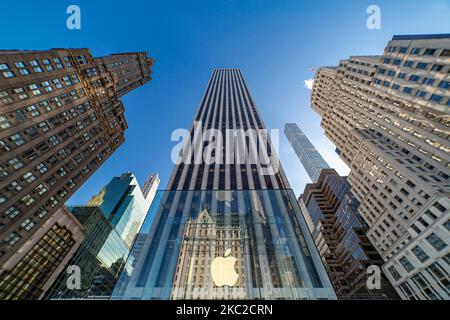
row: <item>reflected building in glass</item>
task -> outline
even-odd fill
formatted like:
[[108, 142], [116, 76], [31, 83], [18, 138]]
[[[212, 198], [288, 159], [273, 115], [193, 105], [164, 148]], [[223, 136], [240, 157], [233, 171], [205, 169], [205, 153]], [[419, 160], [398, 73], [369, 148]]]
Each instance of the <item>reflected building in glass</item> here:
[[127, 261], [132, 262], [134, 258], [130, 254], [133, 244], [147, 212], [155, 196], [159, 181], [158, 175], [150, 175], [142, 191], [133, 173], [126, 173], [118, 177], [114, 177], [108, 185], [104, 187], [100, 193], [92, 198], [86, 206], [72, 206], [68, 208], [73, 215], [83, 226], [86, 236], [80, 247], [75, 253], [66, 266], [79, 266], [81, 274], [81, 289], [71, 289], [67, 288], [67, 282], [72, 273], [67, 273], [65, 267], [46, 294], [45, 299], [73, 299], [77, 298], [102, 299], [109, 298], [120, 274]]
[[[186, 136], [166, 191], [159, 191], [145, 220], [126, 266], [122, 272], [112, 295], [112, 299], [337, 299], [295, 197], [276, 156], [276, 150], [265, 130], [265, 126], [239, 69], [214, 69], [192, 127]], [[241, 146], [249, 155], [243, 162]], [[259, 149], [255, 158], [251, 155], [256, 145]]]

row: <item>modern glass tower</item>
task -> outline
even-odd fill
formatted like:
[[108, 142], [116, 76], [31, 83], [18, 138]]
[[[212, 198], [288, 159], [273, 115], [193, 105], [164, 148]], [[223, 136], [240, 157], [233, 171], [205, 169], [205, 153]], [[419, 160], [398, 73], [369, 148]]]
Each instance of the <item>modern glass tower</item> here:
[[81, 245], [67, 264], [67, 266], [76, 266], [80, 267], [81, 285], [78, 289], [68, 288], [67, 282], [71, 274], [64, 269], [59, 275], [44, 297], [48, 299], [109, 298], [126, 261], [132, 261], [134, 257], [129, 257], [136, 237], [143, 223], [149, 208], [155, 196], [159, 181], [158, 175], [152, 174], [147, 180], [142, 190], [135, 176], [131, 173], [125, 173], [120, 176], [114, 178], [95, 196], [84, 206], [73, 206], [68, 208], [71, 213], [82, 225], [86, 235]]
[[138, 237], [137, 248], [132, 251], [133, 261], [129, 260], [114, 290], [113, 299], [335, 299], [336, 297], [296, 200], [277, 158], [274, 145], [268, 136], [261, 117], [239, 69], [214, 69], [191, 129], [184, 137], [184, 142], [166, 190], [158, 193]]
[[330, 167], [307, 137], [298, 126], [296, 123], [289, 123], [285, 125], [285, 134], [287, 138], [297, 155], [312, 181], [314, 184], [318, 181], [320, 174], [323, 169], [329, 169]]

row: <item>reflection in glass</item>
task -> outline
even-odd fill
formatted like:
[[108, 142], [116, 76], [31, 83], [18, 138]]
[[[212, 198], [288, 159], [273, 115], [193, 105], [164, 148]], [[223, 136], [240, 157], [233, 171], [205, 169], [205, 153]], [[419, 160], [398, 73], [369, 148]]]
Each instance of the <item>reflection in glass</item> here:
[[157, 195], [138, 236], [129, 259], [113, 292], [112, 299], [335, 299], [335, 295], [302, 215], [294, 194], [291, 190], [254, 190], [210, 191], [161, 191]]

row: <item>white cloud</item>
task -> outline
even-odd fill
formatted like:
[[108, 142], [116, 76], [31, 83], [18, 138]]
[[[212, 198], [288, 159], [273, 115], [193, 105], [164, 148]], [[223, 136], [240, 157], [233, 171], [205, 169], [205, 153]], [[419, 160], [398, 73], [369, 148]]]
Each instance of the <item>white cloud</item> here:
[[312, 90], [313, 85], [314, 81], [314, 79], [307, 79], [309, 80], [304, 80], [304, 87], [310, 90]]

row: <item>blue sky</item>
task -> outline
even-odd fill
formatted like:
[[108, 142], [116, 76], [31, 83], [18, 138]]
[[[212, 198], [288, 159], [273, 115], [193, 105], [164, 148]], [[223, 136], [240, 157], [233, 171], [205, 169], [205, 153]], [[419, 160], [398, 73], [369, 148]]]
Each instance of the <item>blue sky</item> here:
[[[450, 29], [450, 0], [388, 0], [384, 1], [346, 0], [336, 1], [262, 0], [152, 1], [117, 1], [43, 0], [38, 1], [16, 1], [8, 3], [8, 12], [0, 21], [2, 33], [1, 49], [44, 49], [62, 47], [88, 47], [95, 56], [128, 51], [147, 51], [156, 59], [151, 82], [131, 93], [123, 99], [129, 128], [126, 134], [126, 141], [68, 202], [72, 204], [83, 204], [115, 175], [128, 171], [134, 172], [142, 185], [149, 173], [158, 172], [162, 180], [160, 188], [164, 189], [173, 167], [169, 153], [176, 143], [170, 141], [171, 132], [177, 128], [189, 128], [213, 67], [237, 67], [241, 68], [268, 128], [283, 129], [285, 122], [297, 122], [328, 162], [342, 174], [349, 172], [334, 152], [334, 147], [324, 136], [319, 117], [310, 109], [309, 90], [304, 87], [304, 80], [314, 77], [308, 66], [334, 65], [351, 55], [366, 55], [381, 54], [387, 42], [395, 34], [449, 33]], [[309, 179], [283, 134], [281, 134], [280, 158], [294, 190], [298, 196]], [[81, 30], [67, 30], [66, 25], [66, 7], [76, 3], [81, 9]], [[366, 26], [367, 8], [371, 3], [381, 7], [381, 30], [368, 30]]]

